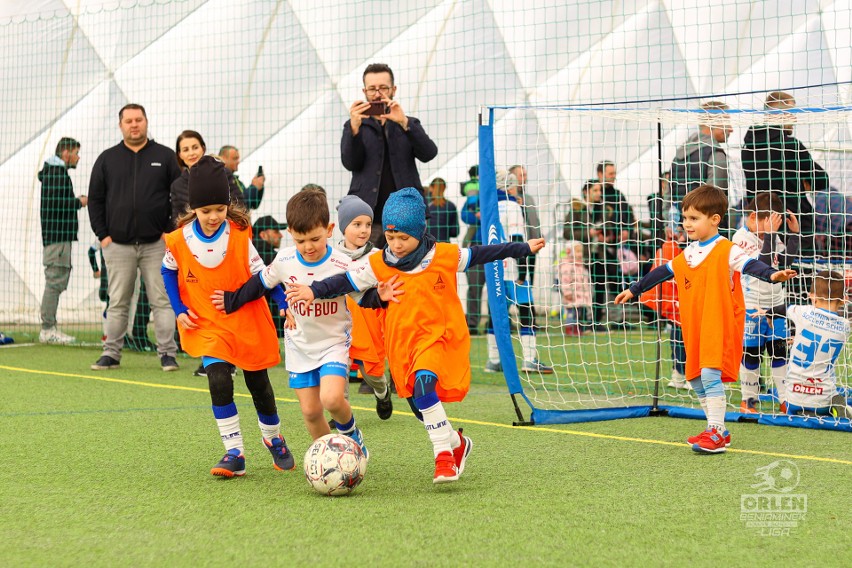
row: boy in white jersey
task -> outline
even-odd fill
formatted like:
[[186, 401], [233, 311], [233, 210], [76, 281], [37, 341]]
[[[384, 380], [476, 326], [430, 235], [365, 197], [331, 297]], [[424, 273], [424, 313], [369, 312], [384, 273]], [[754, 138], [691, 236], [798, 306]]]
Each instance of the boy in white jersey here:
[[[503, 260], [504, 273], [503, 282], [508, 302], [517, 306], [519, 321], [519, 330], [523, 361], [520, 370], [526, 373], [553, 374], [553, 368], [540, 362], [538, 357], [532, 287], [527, 280], [521, 280], [517, 259], [509, 257]], [[501, 170], [496, 173], [497, 188], [498, 211], [502, 227], [509, 242], [521, 243], [526, 242], [526, 224], [522, 207], [517, 201], [519, 182], [514, 174]], [[496, 339], [490, 319], [486, 329], [488, 350], [488, 359], [483, 370], [489, 373], [501, 373], [502, 369]]]
[[786, 316], [795, 327], [796, 331], [786, 376], [785, 405], [787, 414], [824, 415], [852, 418], [852, 410], [842, 394], [837, 394], [835, 365], [842, 349], [850, 335], [850, 322], [837, 314], [845, 299], [843, 276], [836, 272], [822, 271], [816, 275], [810, 292], [811, 306], [794, 305], [786, 308]]
[[[782, 284], [763, 282], [744, 273], [741, 280], [746, 310], [746, 316], [743, 343], [743, 356], [739, 373], [742, 392], [741, 413], [757, 413], [757, 403], [759, 399], [761, 355], [765, 350], [771, 359], [771, 376], [777, 392], [779, 401], [783, 399], [783, 386], [787, 368], [787, 331], [785, 318], [775, 318], [771, 323], [763, 313], [776, 307], [786, 305], [786, 295]], [[745, 251], [751, 259], [757, 259], [777, 269], [786, 267], [799, 250], [799, 227], [796, 217], [787, 211], [787, 233], [786, 242], [782, 242], [777, 233], [784, 219], [783, 202], [772, 192], [760, 192], [748, 205], [744, 226], [735, 233], [732, 239], [733, 243]]]
[[[344, 297], [310, 303], [298, 302], [289, 306], [296, 327], [285, 331], [285, 366], [289, 374], [289, 386], [295, 390], [309, 435], [316, 439], [331, 432], [322, 412], [328, 409], [338, 431], [356, 441], [367, 459], [369, 454], [345, 394], [346, 382], [348, 378], [352, 320]], [[232, 313], [245, 303], [260, 297], [266, 291], [280, 284], [308, 284], [334, 275], [346, 273], [351, 264], [351, 258], [327, 244], [333, 233], [334, 224], [330, 223], [330, 215], [325, 193], [310, 188], [295, 194], [288, 202], [286, 212], [288, 228], [295, 245], [279, 251], [273, 263], [234, 292], [217, 291], [214, 295], [214, 305], [228, 313]], [[380, 305], [377, 292], [357, 296], [365, 306]]]

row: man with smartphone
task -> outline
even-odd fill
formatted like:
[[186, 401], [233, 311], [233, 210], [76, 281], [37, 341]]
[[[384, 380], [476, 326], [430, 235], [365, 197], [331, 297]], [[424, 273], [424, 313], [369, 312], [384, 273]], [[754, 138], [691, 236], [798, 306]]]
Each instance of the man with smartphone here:
[[417, 118], [406, 115], [401, 105], [395, 99], [396, 89], [393, 72], [387, 64], [375, 63], [367, 66], [363, 74], [363, 93], [367, 99], [355, 101], [349, 108], [350, 118], [344, 125], [341, 143], [341, 157], [344, 167], [353, 173], [348, 194], [356, 195], [373, 208], [374, 216], [371, 240], [375, 246], [382, 247], [385, 243], [382, 227], [382, 216], [384, 205], [391, 193], [406, 187], [413, 187], [422, 193], [422, 185], [415, 161], [428, 162], [437, 155], [437, 146], [428, 136]]
[[227, 169], [229, 176], [229, 186], [235, 186], [239, 192], [231, 191], [232, 195], [237, 194], [242, 196], [243, 203], [248, 210], [257, 209], [262, 201], [264, 193], [265, 176], [261, 165], [258, 169], [257, 174], [253, 177], [250, 185], [246, 187], [236, 174], [241, 159], [239, 150], [235, 146], [225, 145], [219, 150], [219, 156]]

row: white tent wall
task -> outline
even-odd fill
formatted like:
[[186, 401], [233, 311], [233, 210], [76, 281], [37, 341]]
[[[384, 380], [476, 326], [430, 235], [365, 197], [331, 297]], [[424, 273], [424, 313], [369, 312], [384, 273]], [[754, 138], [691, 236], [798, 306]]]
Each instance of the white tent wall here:
[[[340, 2], [191, 0], [12, 1], [0, 3], [0, 125], [0, 187], [6, 202], [0, 213], [0, 323], [37, 324], [43, 284], [37, 172], [63, 135], [82, 141], [80, 165], [70, 173], [77, 193], [86, 193], [92, 165], [100, 151], [119, 142], [117, 110], [128, 101], [146, 106], [151, 137], [171, 147], [178, 133], [187, 128], [202, 132], [211, 153], [226, 143], [240, 147], [243, 159], [240, 172], [246, 181], [262, 163], [267, 176], [266, 197], [255, 215], [272, 214], [283, 220], [286, 200], [306, 182], [323, 184], [332, 203], [347, 192], [350, 175], [339, 162], [340, 133], [352, 101], [361, 98], [361, 75], [368, 62], [387, 62], [395, 71], [399, 102], [407, 112], [419, 118], [440, 149], [437, 159], [419, 166], [424, 185], [436, 175], [448, 180], [448, 196], [461, 206], [459, 184], [477, 159], [477, 115], [480, 105], [568, 104], [696, 97], [739, 92], [749, 94], [725, 99], [734, 107], [759, 108], [767, 90], [851, 81], [850, 0], [687, 0], [673, 1], [615, 0], [531, 1], [480, 0]], [[655, 189], [656, 131], [633, 125], [612, 133], [602, 128], [597, 141], [566, 152], [572, 138], [581, 134], [566, 122], [533, 120], [519, 131], [517, 122], [498, 132], [526, 137], [534, 156], [497, 156], [498, 163], [529, 163], [532, 190], [542, 202], [571, 199], [600, 159], [615, 159], [620, 169], [619, 186], [642, 215], [645, 196]], [[83, 208], [71, 282], [60, 303], [59, 321], [98, 323], [102, 309], [85, 253], [94, 238]], [[807, 145], [849, 146], [849, 124], [802, 128], [797, 134]], [[852, 104], [852, 88], [842, 85], [795, 92], [801, 105]], [[837, 185], [846, 192], [847, 168], [842, 154], [820, 153]], [[690, 129], [667, 129], [663, 144], [666, 161]], [[620, 146], [626, 128], [630, 130], [630, 147]], [[536, 178], [553, 180], [544, 187], [536, 186]], [[552, 225], [550, 209], [541, 218]]]

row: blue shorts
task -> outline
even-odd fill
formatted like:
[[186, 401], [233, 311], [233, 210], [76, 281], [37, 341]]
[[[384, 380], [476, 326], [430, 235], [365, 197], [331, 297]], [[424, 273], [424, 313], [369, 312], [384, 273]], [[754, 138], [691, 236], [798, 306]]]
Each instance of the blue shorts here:
[[774, 340], [786, 340], [788, 336], [786, 322], [786, 318], [778, 317], [772, 318], [772, 326], [768, 318], [754, 315], [757, 310], [751, 309], [746, 311], [744, 339], [743, 342], [744, 347], [760, 347]]
[[321, 377], [330, 375], [348, 378], [349, 370], [348, 366], [337, 362], [328, 362], [316, 369], [306, 372], [290, 372], [288, 382], [289, 387], [295, 389], [319, 387]]
[[512, 280], [503, 280], [506, 298], [510, 303], [522, 305], [533, 303], [532, 286], [526, 282], [519, 284]]

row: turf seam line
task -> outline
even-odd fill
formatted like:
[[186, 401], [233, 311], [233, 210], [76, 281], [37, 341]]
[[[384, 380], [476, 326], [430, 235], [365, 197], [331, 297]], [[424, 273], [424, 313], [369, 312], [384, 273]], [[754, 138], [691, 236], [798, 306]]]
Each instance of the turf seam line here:
[[[607, 440], [668, 446], [674, 446], [680, 448], [687, 446], [686, 442], [675, 442], [631, 437], [538, 426], [517, 426], [492, 422], [450, 417], [452, 422], [510, 429], [517, 429], [577, 436]], [[30, 369], [0, 365], [0, 369], [31, 374], [87, 379], [113, 383], [202, 393], [209, 394], [208, 389], [119, 379], [102, 376], [97, 376]], [[790, 454], [734, 448], [728, 448], [727, 452], [736, 453], [831, 463], [846, 465], [852, 465], [852, 461], [826, 457]], [[299, 403], [294, 399], [276, 397], [275, 400], [290, 403]], [[234, 397], [251, 398], [250, 394], [234, 392]], [[352, 405], [353, 409], [358, 410], [369, 411], [374, 409]], [[394, 410], [394, 413], [405, 416], [415, 416], [411, 413]]]

